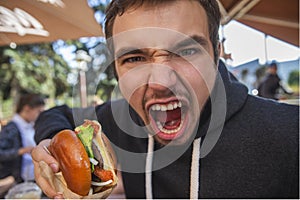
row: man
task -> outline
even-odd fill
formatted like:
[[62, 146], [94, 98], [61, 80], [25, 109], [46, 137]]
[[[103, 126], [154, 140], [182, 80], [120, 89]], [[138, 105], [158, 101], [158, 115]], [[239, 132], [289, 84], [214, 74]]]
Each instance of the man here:
[[[113, 61], [119, 81], [121, 91], [125, 99], [96, 106], [96, 114], [103, 127], [103, 131], [109, 138], [116, 152], [121, 169], [126, 198], [275, 198], [298, 198], [298, 107], [268, 101], [248, 95], [246, 87], [239, 83], [226, 69], [223, 63], [218, 64], [218, 32], [220, 16], [217, 2], [211, 0], [163, 1], [153, 0], [149, 1], [115, 0], [108, 7], [105, 31], [109, 48], [114, 56]], [[66, 128], [72, 129], [88, 116], [86, 111], [79, 111], [80, 116], [65, 105], [47, 111], [39, 118], [36, 128], [38, 134], [37, 141], [54, 136], [58, 131]], [[41, 142], [33, 152], [36, 169], [36, 180], [49, 197], [61, 197], [40, 174], [38, 163], [43, 159], [55, 172], [59, 170], [58, 162], [42, 149], [49, 144], [49, 139]]]
[[259, 91], [258, 95], [262, 97], [277, 100], [279, 99], [278, 95], [279, 93], [279, 89], [282, 89], [283, 92], [287, 94], [292, 94], [292, 93], [286, 90], [282, 85], [281, 80], [277, 73], [277, 64], [276, 62], [272, 62], [268, 67], [267, 69], [267, 73], [263, 80], [259, 86], [258, 91]]

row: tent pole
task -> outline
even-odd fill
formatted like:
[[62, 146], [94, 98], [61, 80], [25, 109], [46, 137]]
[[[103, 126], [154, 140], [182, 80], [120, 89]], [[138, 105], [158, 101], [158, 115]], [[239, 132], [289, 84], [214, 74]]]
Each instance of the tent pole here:
[[268, 35], [266, 34], [264, 34], [265, 38], [264, 36], [264, 45], [265, 59], [265, 63], [269, 62], [268, 61], [268, 54], [267, 39]]

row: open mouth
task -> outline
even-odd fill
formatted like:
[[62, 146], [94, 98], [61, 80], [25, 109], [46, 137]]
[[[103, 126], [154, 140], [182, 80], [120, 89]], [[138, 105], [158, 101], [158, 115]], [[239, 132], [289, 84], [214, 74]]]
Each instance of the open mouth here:
[[184, 128], [183, 129], [186, 119], [186, 113], [183, 105], [181, 101], [171, 101], [173, 102], [163, 103], [158, 103], [151, 105], [150, 110], [149, 108], [150, 118], [151, 124], [157, 136], [164, 140], [172, 140], [181, 136], [183, 132]]

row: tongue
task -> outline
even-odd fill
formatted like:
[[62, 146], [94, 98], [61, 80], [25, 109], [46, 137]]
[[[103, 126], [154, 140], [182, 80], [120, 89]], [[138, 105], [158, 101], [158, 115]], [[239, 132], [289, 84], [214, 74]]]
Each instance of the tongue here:
[[178, 108], [177, 109], [169, 111], [164, 112], [160, 111], [156, 112], [156, 119], [161, 122], [164, 126], [165, 129], [173, 129], [179, 126], [181, 121], [181, 110], [182, 109]]

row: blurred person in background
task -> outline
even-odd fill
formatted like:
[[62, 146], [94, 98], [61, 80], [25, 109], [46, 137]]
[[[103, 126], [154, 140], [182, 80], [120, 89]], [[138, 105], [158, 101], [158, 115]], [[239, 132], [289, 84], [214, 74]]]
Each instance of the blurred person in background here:
[[281, 80], [277, 73], [277, 71], [278, 67], [276, 62], [272, 62], [268, 67], [266, 76], [260, 84], [258, 88], [259, 93], [258, 94], [259, 96], [276, 100], [280, 99], [279, 98], [279, 92], [280, 88], [285, 94], [291, 94], [293, 93], [289, 91], [282, 85]]
[[6, 126], [2, 127], [0, 134], [0, 178], [2, 179], [9, 176], [13, 176], [17, 184], [24, 181], [34, 181], [33, 165], [31, 155], [30, 156], [31, 151], [36, 144], [34, 140], [34, 136], [35, 132], [33, 127], [35, 121], [41, 112], [44, 110], [45, 104], [44, 98], [37, 94], [26, 94], [21, 96], [17, 104], [16, 108], [16, 112], [10, 121]]

